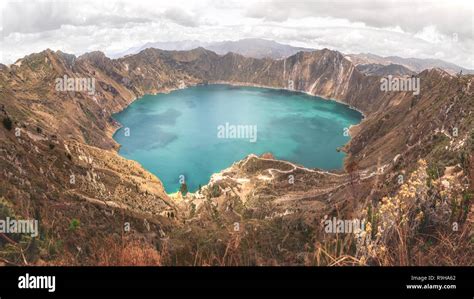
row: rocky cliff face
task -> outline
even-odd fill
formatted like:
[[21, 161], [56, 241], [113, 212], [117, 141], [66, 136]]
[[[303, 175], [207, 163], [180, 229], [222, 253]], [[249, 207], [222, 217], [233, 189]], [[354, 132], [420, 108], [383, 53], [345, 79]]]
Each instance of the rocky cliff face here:
[[[427, 167], [438, 174], [432, 180], [440, 179], [447, 167], [460, 167], [462, 190], [472, 181], [468, 174], [472, 164], [473, 94], [471, 84], [474, 76], [455, 77], [436, 69], [418, 74], [421, 84], [419, 96], [409, 92], [383, 92], [380, 87], [380, 76], [364, 76], [339, 52], [328, 50], [301, 52], [282, 60], [249, 58], [231, 53], [221, 56], [202, 48], [189, 51], [167, 51], [147, 49], [138, 54], [112, 60], [99, 52], [89, 53], [79, 57], [49, 50], [28, 56], [9, 67], [0, 66], [0, 115], [5, 122], [0, 130], [2, 171], [1, 198], [20, 216], [41, 218], [44, 244], [38, 245], [39, 254], [32, 254], [31, 262], [97, 264], [103, 257], [92, 254], [109, 238], [123, 238], [124, 223], [132, 223], [133, 236], [160, 250], [161, 254], [169, 256], [169, 263], [189, 264], [199, 259], [199, 264], [307, 264], [315, 243], [326, 239], [319, 224], [324, 215], [338, 215], [342, 217], [364, 217], [364, 211], [371, 202], [375, 204], [384, 196], [395, 193], [401, 187], [397, 180], [400, 174], [407, 175], [417, 167], [417, 161], [424, 158], [431, 162]], [[361, 124], [351, 129], [352, 140], [343, 149], [349, 153], [345, 172], [329, 173], [274, 159], [269, 155], [262, 157], [250, 156], [215, 175], [202, 191], [180, 200], [169, 198], [158, 179], [133, 162], [118, 157], [112, 135], [118, 124], [110, 117], [144, 94], [164, 92], [191, 85], [217, 82], [291, 89], [338, 100], [363, 111], [366, 117]], [[64, 77], [94, 79], [94, 91], [58, 91], [56, 79]], [[222, 242], [206, 252], [196, 248], [209, 233]], [[52, 255], [44, 252], [48, 246], [66, 238], [65, 254]], [[67, 227], [76, 217], [83, 225], [81, 230], [72, 230]], [[247, 242], [247, 247], [238, 247], [235, 242]], [[76, 254], [78, 244], [88, 244]], [[225, 256], [218, 262], [212, 259], [221, 254]], [[243, 230], [233, 230], [236, 222]], [[18, 254], [10, 258], [19, 263]], [[226, 253], [234, 246], [233, 255]]]

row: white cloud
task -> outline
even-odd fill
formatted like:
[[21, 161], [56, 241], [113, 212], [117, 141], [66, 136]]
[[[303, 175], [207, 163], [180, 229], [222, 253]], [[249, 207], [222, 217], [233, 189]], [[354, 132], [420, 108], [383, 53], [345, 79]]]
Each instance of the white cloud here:
[[199, 17], [184, 10], [177, 7], [173, 7], [166, 10], [163, 15], [166, 18], [179, 24], [183, 26], [192, 27], [197, 27], [199, 24]]
[[368, 52], [384, 56], [395, 55], [406, 57], [438, 58], [474, 69], [473, 53], [474, 48], [472, 4], [468, 1], [444, 1], [428, 2], [423, 0], [398, 2], [365, 0], [361, 1], [314, 1], [300, 0], [230, 1], [208, 0], [195, 1], [177, 0], [150, 0], [96, 1], [88, 0], [79, 2], [63, 1], [7, 1], [0, 2], [3, 17], [0, 23], [3, 39], [0, 44], [3, 55], [1, 62], [11, 63], [25, 55], [49, 48], [79, 55], [87, 51], [100, 50], [106, 53], [118, 52], [150, 42], [161, 41], [198, 40], [206, 42], [254, 37], [265, 38], [300, 46], [319, 48], [326, 47], [346, 53]]

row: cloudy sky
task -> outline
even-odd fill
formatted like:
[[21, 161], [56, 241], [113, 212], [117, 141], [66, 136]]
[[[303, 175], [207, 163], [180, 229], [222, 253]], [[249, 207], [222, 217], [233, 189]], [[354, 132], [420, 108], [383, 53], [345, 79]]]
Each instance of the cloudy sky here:
[[49, 48], [79, 55], [85, 52], [100, 50], [110, 55], [149, 42], [191, 40], [210, 41], [233, 40], [252, 37], [271, 39], [280, 42], [298, 46], [335, 49], [345, 53], [372, 53], [384, 56], [395, 55], [404, 57], [439, 58], [474, 70], [474, 16], [472, 0], [423, 1], [419, 0], [396, 1], [302, 0], [267, 0], [263, 1], [239, 0], [167, 0], [51, 1], [19, 1], [1, 0], [0, 5], [0, 63], [11, 63], [28, 54]]

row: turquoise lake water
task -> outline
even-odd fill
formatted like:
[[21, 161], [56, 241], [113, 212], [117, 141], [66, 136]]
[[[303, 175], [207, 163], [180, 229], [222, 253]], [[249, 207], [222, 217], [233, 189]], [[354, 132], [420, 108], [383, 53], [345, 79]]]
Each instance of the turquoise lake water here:
[[[192, 87], [172, 92], [168, 94], [147, 95], [135, 101], [123, 111], [113, 117], [123, 125], [114, 135], [114, 139], [121, 145], [119, 154], [126, 158], [137, 161], [162, 181], [168, 193], [176, 192], [180, 186], [180, 175], [184, 177], [190, 191], [195, 191], [199, 185], [207, 184], [211, 175], [224, 169], [252, 153], [259, 155], [270, 151], [276, 158], [291, 161], [311, 168], [315, 167], [328, 170], [341, 168], [345, 154], [335, 150], [349, 141], [349, 137], [344, 136], [344, 129], [361, 121], [362, 115], [346, 105], [297, 92], [251, 87], [236, 87], [228, 85], [209, 85]], [[238, 137], [233, 132], [238, 130], [238, 124], [249, 133], [254, 133], [256, 128], [256, 135], [246, 135], [244, 130]]]

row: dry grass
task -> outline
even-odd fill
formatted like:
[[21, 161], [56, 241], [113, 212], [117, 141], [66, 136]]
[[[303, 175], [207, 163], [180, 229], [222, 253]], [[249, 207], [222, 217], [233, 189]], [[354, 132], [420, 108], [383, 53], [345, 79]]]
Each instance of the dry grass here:
[[100, 261], [98, 265], [101, 266], [162, 266], [162, 259], [160, 253], [151, 245], [143, 241], [136, 239], [129, 240], [122, 243], [118, 243], [111, 239], [108, 239], [103, 247], [99, 250], [97, 254]]

